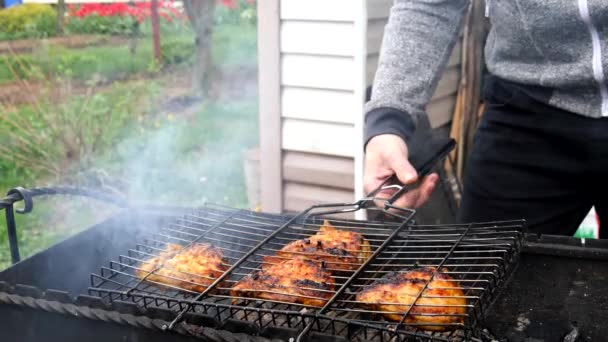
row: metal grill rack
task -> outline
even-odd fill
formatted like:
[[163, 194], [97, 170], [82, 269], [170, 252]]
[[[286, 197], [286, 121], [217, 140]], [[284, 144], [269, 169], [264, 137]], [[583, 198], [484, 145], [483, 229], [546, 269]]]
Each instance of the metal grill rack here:
[[[277, 301], [231, 296], [229, 290], [240, 279], [260, 269], [264, 262], [264, 256], [273, 255], [289, 242], [309, 237], [317, 232], [327, 214], [355, 211], [360, 209], [358, 205], [330, 206], [316, 206], [296, 216], [272, 215], [208, 205], [180, 218], [159, 230], [148, 232], [145, 237], [124, 255], [102, 268], [100, 274], [92, 274], [89, 293], [109, 301], [128, 301], [148, 309], [161, 308], [173, 311], [177, 315], [169, 328], [194, 312], [206, 318], [202, 323], [217, 326], [238, 321], [254, 325], [259, 330], [281, 328], [291, 329], [301, 339], [311, 334], [341, 336], [350, 340], [452, 340], [465, 337], [473, 332], [479, 319], [512, 269], [521, 247], [523, 222], [519, 221], [464, 225], [432, 226], [412, 225], [413, 211], [403, 210], [394, 215], [400, 222], [359, 221], [330, 218], [332, 225], [339, 229], [359, 232], [371, 243], [371, 255], [357, 270], [332, 273], [336, 286], [325, 306], [321, 308]], [[390, 322], [381, 317], [381, 312], [367, 309], [355, 300], [356, 293], [388, 273], [402, 271], [420, 266], [435, 266], [436, 272], [449, 274], [466, 295], [466, 312], [463, 323], [451, 324], [449, 332], [432, 334], [416, 328], [416, 324], [405, 322], [409, 309], [403, 314], [402, 322]], [[176, 286], [168, 286], [136, 275], [136, 271], [149, 259], [166, 250], [169, 243], [183, 246], [179, 253], [192, 244], [208, 243], [222, 250], [227, 271], [216, 279], [206, 280], [206, 289], [201, 293]], [[178, 280], [193, 283], [192, 275], [184, 274], [184, 279]], [[425, 297], [422, 290], [417, 297]]]
[[[521, 239], [522, 221], [506, 221], [493, 223], [462, 225], [443, 225], [409, 226], [403, 231], [371, 262], [367, 266], [346, 292], [329, 307], [328, 311], [335, 313], [336, 317], [347, 316], [357, 313], [356, 324], [377, 328], [375, 334], [369, 329], [363, 329], [353, 335], [366, 339], [391, 339], [397, 331], [405, 330], [405, 336], [433, 338], [439, 340], [458, 340], [464, 338], [463, 334], [471, 332], [496, 294], [495, 293], [513, 270], [522, 243]], [[422, 267], [434, 267], [433, 278], [438, 274], [448, 274], [452, 279], [446, 281], [454, 284], [449, 289], [457, 288], [463, 291], [466, 305], [452, 305], [466, 308], [466, 314], [446, 314], [416, 313], [416, 316], [462, 316], [463, 323], [404, 323], [406, 316], [411, 314], [411, 305], [403, 309], [401, 322], [380, 322], [382, 314], [394, 313], [364, 308], [364, 304], [356, 300], [356, 294], [378, 280], [390, 273], [420, 268]], [[446, 327], [447, 332], [431, 334], [427, 332], [415, 331], [418, 326]], [[415, 299], [433, 297], [420, 291]], [[417, 304], [418, 307], [430, 307], [434, 304]], [[425, 282], [424, 289], [431, 287], [430, 282]], [[462, 298], [447, 295], [441, 298]], [[381, 303], [396, 305], [400, 303]], [[451, 307], [442, 303], [442, 307]]]

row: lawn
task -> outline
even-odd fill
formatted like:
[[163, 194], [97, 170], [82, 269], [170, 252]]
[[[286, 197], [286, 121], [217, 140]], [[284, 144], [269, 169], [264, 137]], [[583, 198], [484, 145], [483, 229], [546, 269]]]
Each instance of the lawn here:
[[[34, 53], [24, 54], [19, 54], [15, 56], [0, 56], [0, 85], [15, 81], [15, 77], [7, 65], [12, 66], [23, 77], [28, 76], [27, 71], [22, 69], [22, 64], [36, 66], [43, 74], [56, 74], [62, 76], [67, 76], [80, 81], [89, 80], [94, 77], [109, 80], [124, 79], [130, 76], [154, 73], [157, 69], [153, 56], [151, 38], [145, 35], [138, 43], [134, 55], [130, 50], [128, 44], [95, 46], [80, 48], [67, 48], [60, 46], [48, 46], [43, 42]], [[214, 63], [225, 67], [255, 64], [256, 38], [256, 31], [254, 27], [238, 25], [221, 25], [216, 28], [213, 37], [213, 55]], [[172, 62], [190, 62], [194, 46], [194, 37], [190, 32], [186, 31], [181, 33], [172, 32], [161, 37], [161, 47], [165, 60]]]
[[[208, 202], [218, 203], [236, 207], [247, 207], [243, 170], [243, 154], [247, 149], [257, 145], [257, 103], [253, 101], [237, 101], [229, 103], [219, 103], [203, 107], [191, 118], [166, 117], [149, 119], [160, 122], [159, 127], [144, 133], [145, 137], [126, 139], [117, 145], [111, 161], [104, 161], [106, 169], [122, 173], [129, 183], [128, 194], [132, 201], [158, 204], [196, 206]], [[36, 200], [34, 212], [25, 216], [16, 215], [22, 255], [27, 256], [47, 247], [116, 212], [111, 206], [88, 200], [73, 199], [66, 197], [51, 197]], [[4, 219], [0, 226], [0, 269], [8, 266], [10, 259]], [[43, 184], [23, 184], [19, 179], [19, 172], [6, 168], [11, 177], [2, 179], [2, 188], [7, 189], [15, 185], [33, 186]]]
[[124, 176], [127, 181], [130, 198], [135, 201], [148, 201], [152, 198], [155, 203], [193, 206], [202, 204], [209, 201], [239, 207], [247, 207], [243, 171], [243, 155], [246, 150], [257, 145], [257, 103], [249, 100], [242, 101], [236, 100], [229, 103], [217, 103], [202, 107], [193, 118], [175, 118], [171, 112], [156, 118], [150, 118], [158, 127], [138, 138], [127, 139], [116, 146], [115, 166], [124, 170]]
[[[133, 110], [127, 123], [118, 128], [117, 140], [112, 142], [111, 147], [91, 156], [90, 164], [96, 170], [100, 170], [127, 185], [123, 188], [131, 201], [159, 204], [197, 206], [207, 201], [238, 207], [247, 207], [243, 170], [243, 153], [257, 144], [257, 100], [251, 96], [242, 98], [221, 96], [219, 101], [195, 103], [187, 112], [166, 110], [158, 105], [171, 90], [171, 84], [164, 84], [163, 73], [152, 67], [149, 39], [140, 42], [136, 55], [132, 56], [127, 46], [99, 46], [76, 49], [52, 47], [24, 57], [55, 72], [70, 70], [63, 77], [75, 80], [87, 81], [100, 75], [109, 79], [135, 79], [124, 84], [141, 84], [138, 76], [145, 75], [147, 96], [155, 100]], [[18, 232], [22, 257], [26, 257], [59, 241], [115, 213], [114, 207], [92, 201], [65, 197], [52, 197], [36, 199], [34, 212], [27, 215], [17, 215]], [[239, 67], [256, 68], [256, 32], [253, 26], [221, 25], [214, 31], [214, 60], [219, 68], [233, 69]], [[0, 155], [0, 194], [17, 185], [32, 187], [55, 183], [52, 178], [42, 177], [34, 170], [16, 167], [13, 161]], [[0, 269], [10, 265], [10, 260], [4, 217], [0, 221]], [[10, 82], [12, 76], [2, 66], [0, 60], [0, 81]], [[174, 36], [171, 41], [168, 37], [164, 42], [192, 42], [189, 36]], [[65, 102], [78, 101], [78, 96], [73, 96]], [[105, 101], [118, 101], [112, 94]], [[177, 68], [188, 68], [188, 63], [183, 63]], [[69, 68], [62, 69], [62, 64], [69, 64]], [[7, 128], [0, 125], [0, 131]], [[0, 139], [5, 136], [0, 132]]]

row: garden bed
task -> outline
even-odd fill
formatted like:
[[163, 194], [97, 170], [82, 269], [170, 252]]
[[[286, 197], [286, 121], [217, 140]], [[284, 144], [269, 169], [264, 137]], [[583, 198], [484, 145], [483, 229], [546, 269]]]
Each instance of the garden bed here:
[[[72, 35], [68, 36], [47, 38], [45, 44], [64, 47], [65, 48], [80, 48], [103, 45], [112, 45], [114, 46], [127, 44], [130, 39], [126, 37], [116, 36], [92, 35]], [[35, 50], [40, 48], [42, 41], [39, 39], [21, 39], [17, 40], [0, 41], [0, 54], [7, 54], [11, 52], [19, 54], [26, 53], [30, 53]]]

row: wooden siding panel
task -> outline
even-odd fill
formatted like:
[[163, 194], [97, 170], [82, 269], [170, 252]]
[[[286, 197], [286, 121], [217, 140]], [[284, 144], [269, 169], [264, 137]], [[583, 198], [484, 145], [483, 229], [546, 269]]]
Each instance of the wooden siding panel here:
[[284, 187], [284, 202], [283, 204], [286, 211], [298, 212], [308, 208], [314, 205], [332, 203], [350, 203], [354, 202], [353, 191], [320, 186], [309, 185], [291, 182], [285, 182]]
[[462, 50], [462, 40], [459, 40], [455, 45], [451, 55], [448, 61], [447, 66], [448, 67], [456, 66], [461, 64]]
[[281, 63], [282, 77], [282, 84], [292, 86], [344, 90], [354, 90], [355, 85], [355, 64], [353, 58], [346, 57], [283, 54]]
[[452, 95], [446, 97], [435, 99], [428, 104], [426, 111], [432, 128], [436, 128], [446, 124], [451, 121], [457, 98], [456, 95]]
[[367, 14], [369, 19], [388, 18], [390, 13], [390, 9], [393, 4], [393, 0], [367, 0]]
[[367, 57], [366, 70], [366, 85], [369, 86], [373, 84], [374, 79], [378, 64], [379, 56], [378, 54], [374, 55], [368, 55]]
[[293, 119], [283, 119], [282, 133], [283, 149], [296, 151], [348, 157], [353, 157], [354, 149], [360, 147], [356, 139], [353, 125], [348, 125], [316, 121], [312, 121]]
[[380, 51], [382, 43], [384, 31], [385, 26], [388, 21], [381, 19], [379, 20], [372, 20], [368, 21], [367, 32], [366, 39], [367, 37], [367, 51], [368, 55], [377, 55]]
[[354, 162], [352, 158], [346, 158], [288, 151], [284, 153], [283, 160], [283, 172], [284, 180], [294, 182], [305, 184], [311, 184], [319, 186], [327, 186], [349, 190], [354, 190]]
[[440, 80], [434, 93], [433, 98], [442, 98], [454, 94], [458, 91], [460, 80], [461, 69], [460, 66], [455, 66], [447, 69]]
[[357, 18], [357, 8], [353, 4], [353, 0], [281, 0], [281, 19], [302, 20], [331, 21], [349, 21], [354, 22]]
[[354, 120], [354, 116], [357, 111], [358, 104], [357, 99], [352, 91], [344, 91], [294, 87], [283, 87], [281, 99], [282, 101], [282, 117], [332, 122], [353, 124]]
[[289, 21], [283, 21], [281, 27], [281, 51], [285, 53], [308, 54], [343, 56], [355, 56], [357, 43], [356, 40], [355, 28], [352, 23], [338, 22]]

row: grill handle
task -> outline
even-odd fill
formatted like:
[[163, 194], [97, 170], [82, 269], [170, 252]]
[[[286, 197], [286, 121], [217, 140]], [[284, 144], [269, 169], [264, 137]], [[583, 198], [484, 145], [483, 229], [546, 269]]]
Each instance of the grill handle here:
[[[435, 137], [428, 134], [413, 141], [411, 147], [409, 160], [412, 166], [416, 169], [419, 179], [431, 173], [434, 166], [447, 157], [450, 152], [456, 147], [456, 142], [453, 138]], [[396, 193], [388, 199], [380, 199], [385, 201], [385, 207], [390, 206], [401, 196], [412, 189], [414, 185], [405, 185], [400, 182], [394, 174], [386, 180], [368, 195], [366, 199], [370, 200], [380, 200], [374, 196], [384, 190], [397, 189]]]
[[41, 187], [28, 189], [21, 187], [17, 187], [9, 190], [6, 197], [0, 200], [0, 210], [7, 208], [18, 202], [23, 201], [25, 206], [21, 209], [15, 209], [16, 212], [20, 214], [25, 214], [31, 212], [33, 209], [33, 197], [56, 195], [65, 195], [86, 197], [91, 198], [121, 207], [126, 207], [127, 203], [125, 200], [109, 194], [93, 190], [83, 188], [67, 187], [58, 187]]
[[[14, 212], [21, 214], [25, 214], [30, 213], [33, 209], [33, 197], [52, 195], [66, 195], [87, 197], [122, 207], [127, 207], [126, 201], [115, 196], [110, 195], [92, 190], [69, 187], [44, 187], [28, 189], [21, 187], [17, 187], [8, 191], [6, 197], [0, 199], [0, 211], [4, 209], [7, 227], [7, 231], [12, 265], [20, 261], [20, 254]], [[25, 202], [23, 209], [15, 209], [14, 204], [21, 201]]]

